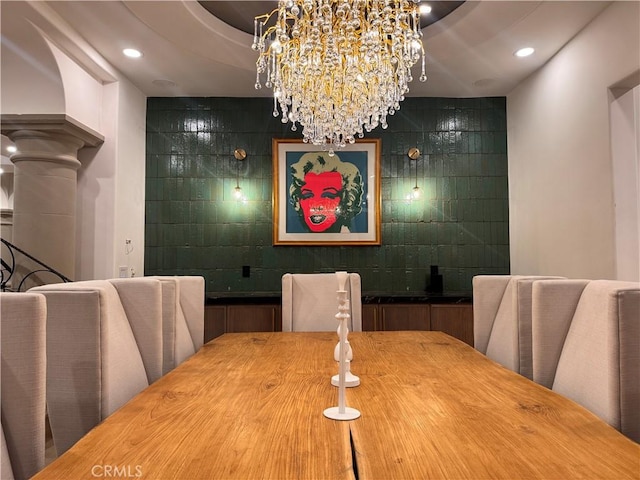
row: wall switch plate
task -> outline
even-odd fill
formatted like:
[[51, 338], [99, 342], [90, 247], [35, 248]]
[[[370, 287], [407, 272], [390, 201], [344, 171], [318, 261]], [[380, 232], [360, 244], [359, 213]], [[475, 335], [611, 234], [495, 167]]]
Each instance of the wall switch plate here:
[[128, 276], [128, 267], [126, 266], [120, 266], [119, 269], [119, 278], [127, 278]]

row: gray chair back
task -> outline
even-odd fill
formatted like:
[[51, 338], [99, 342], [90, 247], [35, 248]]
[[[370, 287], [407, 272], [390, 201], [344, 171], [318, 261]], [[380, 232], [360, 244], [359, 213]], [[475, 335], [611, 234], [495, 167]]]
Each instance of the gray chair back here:
[[62, 454], [91, 429], [141, 391], [148, 386], [147, 374], [136, 340], [117, 291], [113, 284], [106, 280], [97, 280], [46, 285], [32, 288], [30, 292], [42, 293], [47, 299], [47, 404], [50, 424], [55, 447], [58, 455]]
[[117, 278], [109, 280], [116, 289], [130, 324], [144, 364], [148, 382], [152, 383], [162, 376], [163, 356], [162, 288], [159, 280], [147, 277], [134, 277], [132, 278]]
[[0, 434], [0, 476], [1, 480], [12, 479], [26, 479], [31, 477], [44, 467], [45, 460], [46, 364], [46, 304], [44, 296], [33, 293], [0, 293], [0, 354], [1, 358], [0, 385], [0, 401], [1, 413]]
[[[337, 276], [333, 273], [311, 274], [293, 274], [287, 273], [282, 276], [282, 331], [335, 331], [338, 326], [335, 316], [338, 311], [338, 304], [337, 295], [338, 283]], [[358, 273], [349, 273], [345, 287], [350, 300], [351, 316], [348, 328], [352, 331], [362, 331], [361, 279]]]
[[608, 280], [566, 280], [561, 282], [547, 281], [535, 282], [533, 286], [533, 305], [532, 310], [533, 336], [534, 380], [577, 402], [635, 441], [640, 443], [640, 283]]
[[198, 276], [155, 276], [146, 278], [154, 278], [160, 280], [162, 287], [163, 346], [163, 374], [166, 374], [192, 355], [202, 347], [204, 340], [204, 316], [205, 290], [204, 277]]
[[533, 375], [531, 340], [531, 291], [532, 283], [537, 280], [561, 277], [502, 275], [478, 275], [473, 278], [474, 343], [475, 348], [503, 366], [524, 376], [531, 379]]

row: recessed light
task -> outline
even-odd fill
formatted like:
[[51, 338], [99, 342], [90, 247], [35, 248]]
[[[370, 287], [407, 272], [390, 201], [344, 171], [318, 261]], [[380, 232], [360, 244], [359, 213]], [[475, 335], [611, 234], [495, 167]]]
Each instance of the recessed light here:
[[9, 146], [7, 146], [6, 149], [9, 153], [14, 153], [18, 150], [17, 149], [15, 146], [11, 145]]
[[520, 57], [525, 57], [529, 56], [534, 53], [535, 49], [531, 47], [526, 47], [518, 50], [514, 53], [515, 56]]
[[123, 50], [123, 54], [128, 57], [133, 58], [138, 58], [142, 56], [142, 53], [138, 50], [131, 48], [127, 48]]
[[4, 171], [0, 166], [0, 175], [4, 173]]
[[425, 15], [431, 13], [432, 9], [433, 8], [429, 5], [424, 3], [421, 3], [419, 6], [419, 12], [421, 15]]

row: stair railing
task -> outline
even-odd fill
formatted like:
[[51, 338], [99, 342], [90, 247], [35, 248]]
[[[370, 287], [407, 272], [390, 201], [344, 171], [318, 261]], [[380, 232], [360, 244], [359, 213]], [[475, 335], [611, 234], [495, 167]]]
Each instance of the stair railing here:
[[[38, 285], [48, 283], [39, 278], [43, 274], [51, 274], [55, 277], [63, 282], [71, 282], [71, 280], [64, 275], [8, 241], [0, 237], [3, 247], [0, 251], [0, 291], [8, 291], [21, 292], [28, 280], [33, 281], [34, 285]], [[30, 270], [21, 262], [17, 262], [17, 252], [36, 264], [35, 269]], [[15, 288], [13, 286], [17, 280], [20, 268], [26, 270], [18, 284]], [[2, 258], [6, 253], [8, 258]]]

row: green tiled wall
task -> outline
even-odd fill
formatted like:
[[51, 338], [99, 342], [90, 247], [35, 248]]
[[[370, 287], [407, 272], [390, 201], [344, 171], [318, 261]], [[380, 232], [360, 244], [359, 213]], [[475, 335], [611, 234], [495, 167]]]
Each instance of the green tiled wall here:
[[[282, 274], [288, 272], [329, 272], [345, 270], [361, 273], [363, 293], [408, 294], [423, 293], [427, 285], [430, 265], [438, 265], [444, 277], [444, 292], [470, 293], [473, 275], [509, 272], [508, 199], [505, 98], [474, 99], [406, 98], [396, 116], [390, 117], [388, 130], [377, 129], [367, 136], [382, 138], [381, 179], [382, 209], [382, 245], [332, 247], [272, 246], [272, 172], [271, 139], [300, 137], [271, 115], [272, 100], [248, 98], [148, 98], [147, 114], [145, 274], [205, 275], [208, 294], [279, 294]], [[404, 197], [415, 184], [415, 165], [407, 159], [408, 148], [417, 146], [423, 153], [418, 161], [418, 183], [423, 193], [422, 199], [408, 204]], [[249, 200], [244, 204], [233, 199], [238, 163], [233, 156], [234, 148], [244, 148], [248, 155], [239, 170], [239, 182]], [[250, 266], [250, 278], [242, 277], [242, 265]]]

